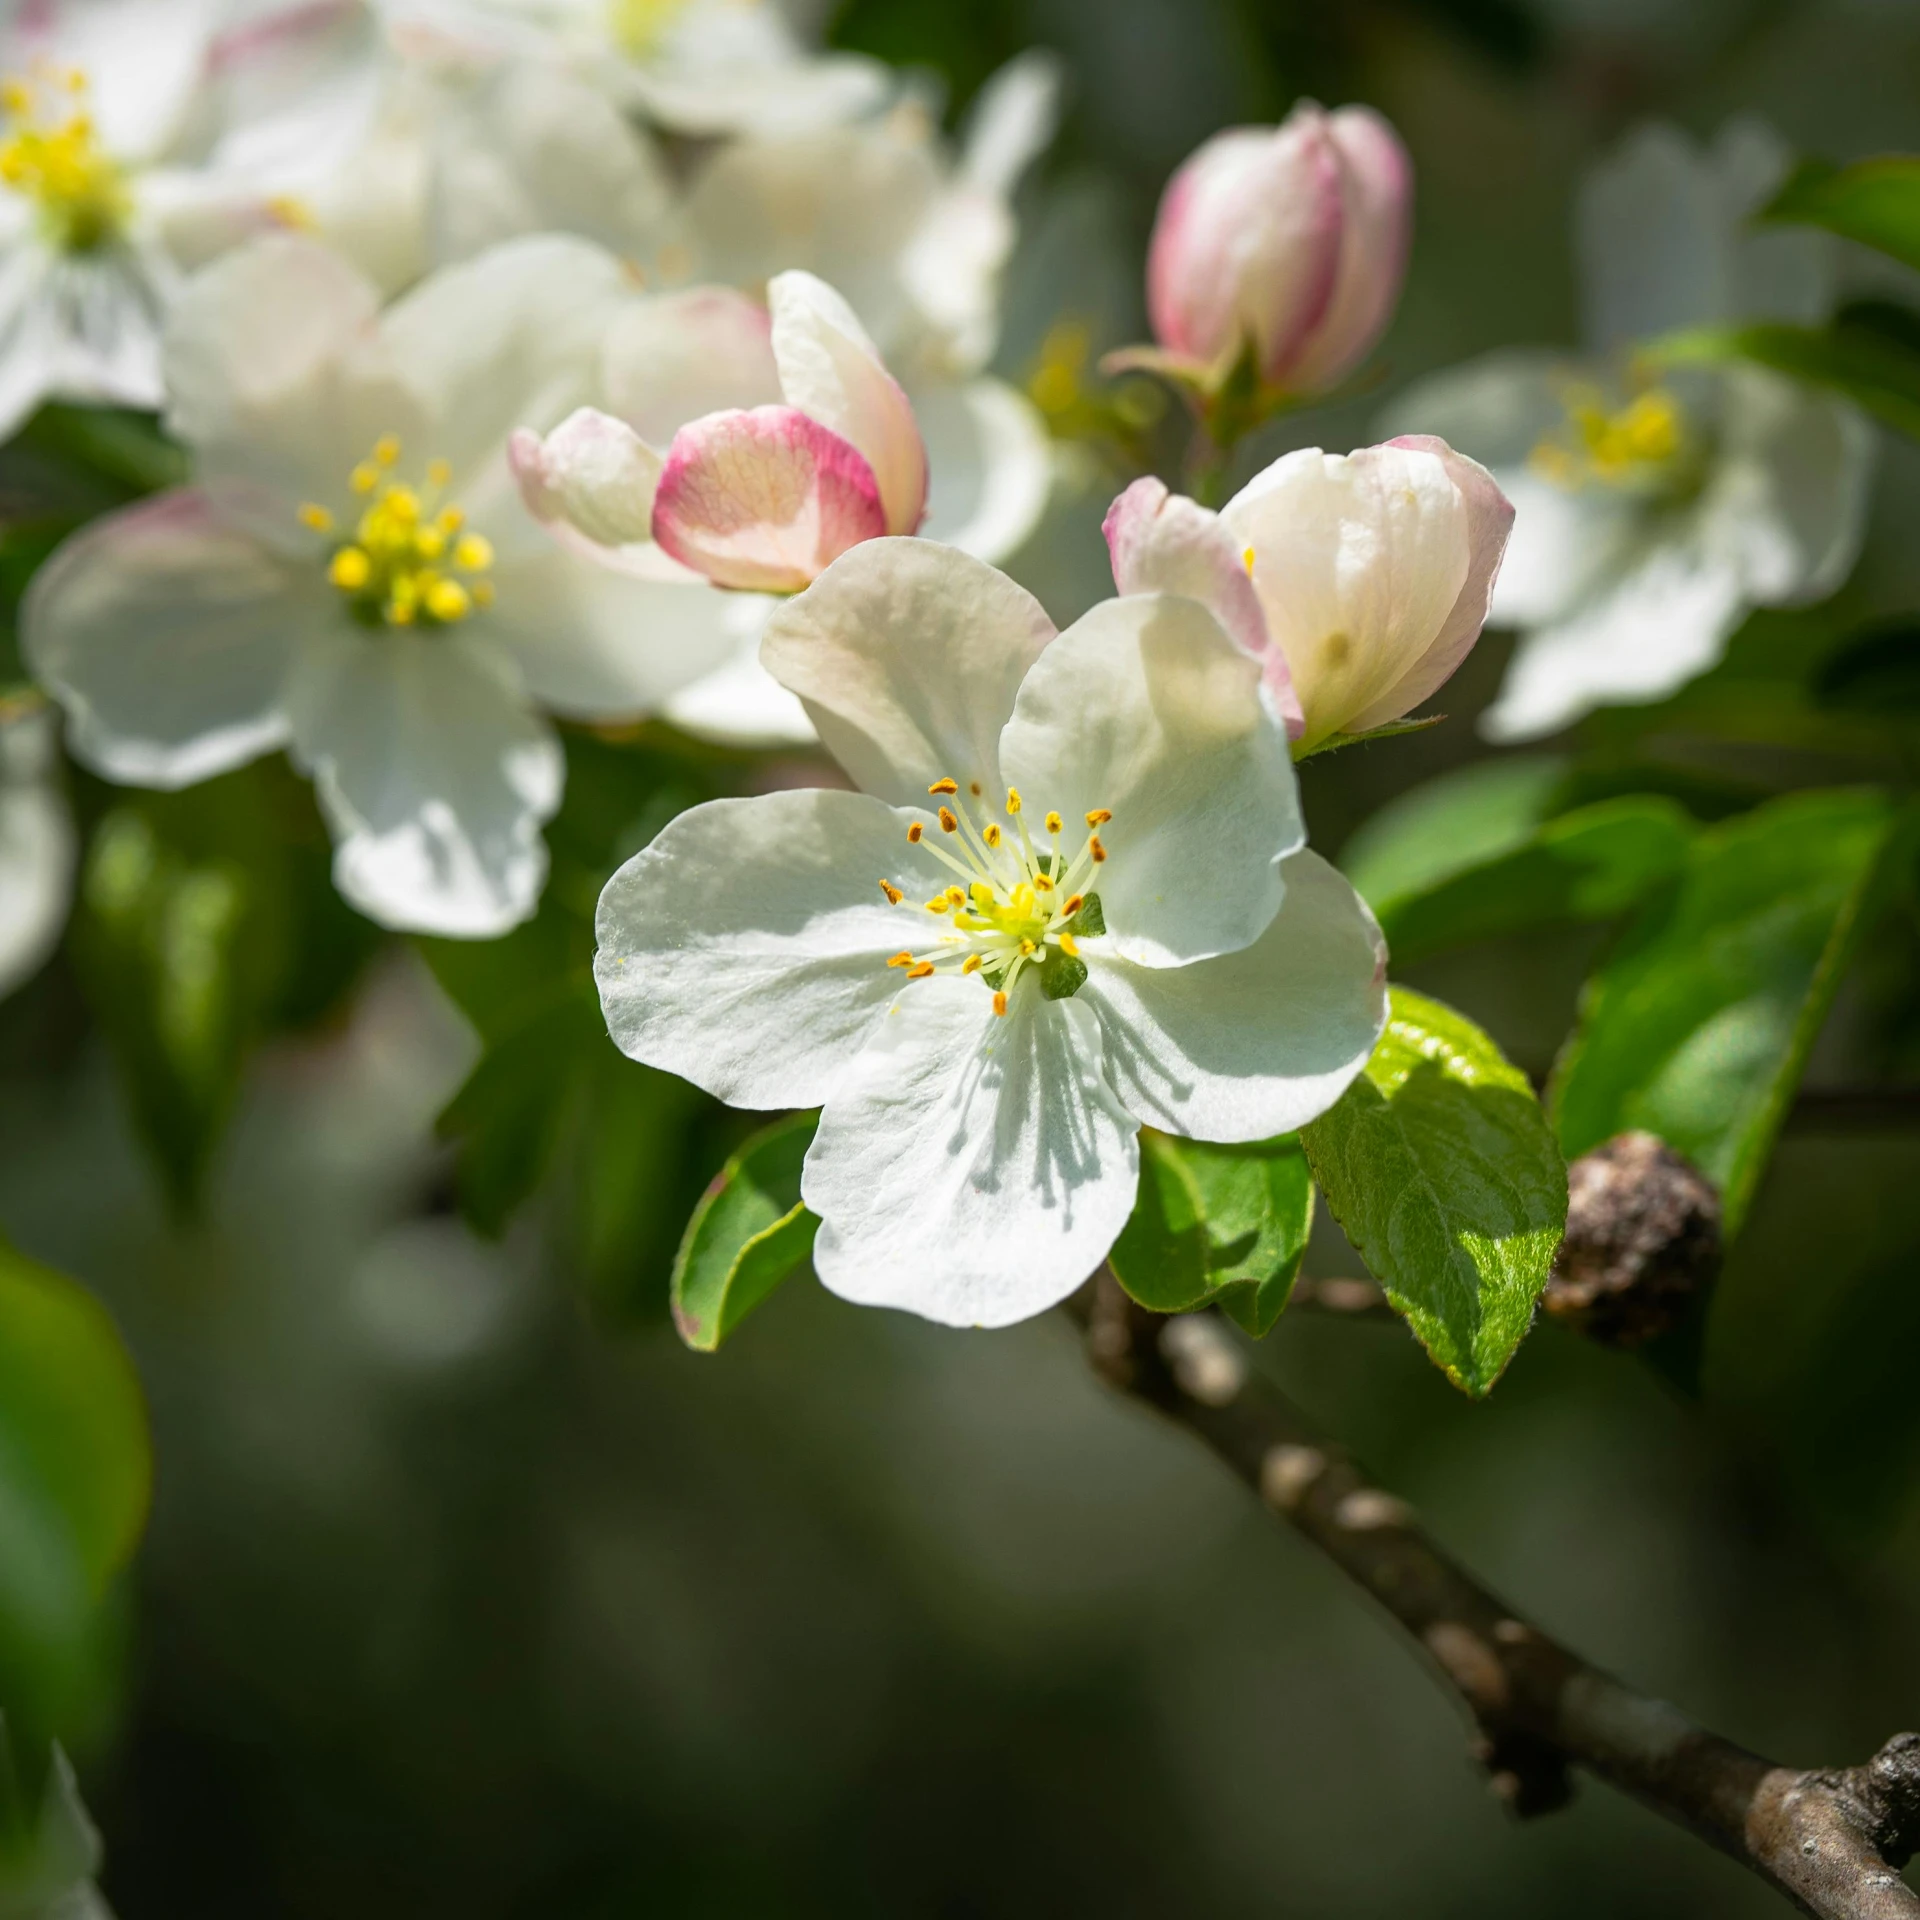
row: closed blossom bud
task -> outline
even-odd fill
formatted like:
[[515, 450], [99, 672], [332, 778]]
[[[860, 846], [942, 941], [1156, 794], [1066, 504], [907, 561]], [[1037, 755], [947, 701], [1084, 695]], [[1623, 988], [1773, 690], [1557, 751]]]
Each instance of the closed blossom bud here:
[[1391, 317], [1403, 281], [1410, 231], [1412, 162], [1389, 123], [1367, 107], [1347, 107], [1331, 113], [1305, 101], [1276, 129], [1233, 129], [1206, 141], [1173, 176], [1160, 203], [1148, 260], [1148, 308], [1155, 335], [1167, 352], [1220, 373], [1246, 346], [1264, 386], [1311, 394], [1331, 388], [1366, 357]]

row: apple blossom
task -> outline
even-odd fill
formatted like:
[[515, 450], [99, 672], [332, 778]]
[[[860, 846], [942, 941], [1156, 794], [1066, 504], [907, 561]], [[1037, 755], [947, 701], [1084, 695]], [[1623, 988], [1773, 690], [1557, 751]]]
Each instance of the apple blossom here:
[[612, 1036], [625, 1052], [745, 1107], [824, 1106], [801, 1191], [822, 1222], [813, 1257], [823, 1283], [852, 1301], [902, 1307], [951, 1325], [1004, 1326], [1058, 1302], [1100, 1264], [1135, 1204], [1140, 1124], [1212, 1140], [1261, 1140], [1317, 1117], [1359, 1072], [1385, 1022], [1384, 951], [1368, 910], [1336, 872], [1306, 849], [1287, 741], [1261, 692], [1259, 667], [1193, 599], [1153, 594], [1103, 603], [1059, 636], [1032, 596], [985, 564], [934, 542], [883, 537], [853, 547], [774, 617], [763, 644], [768, 668], [795, 692], [860, 792], [797, 790], [703, 805], [679, 817], [611, 879], [599, 905], [596, 974]]
[[76, 835], [66, 804], [52, 780], [57, 751], [51, 726], [44, 715], [30, 714], [0, 722], [0, 995], [6, 994], [34, 974], [48, 958], [61, 937], [71, 904], [76, 856]]
[[214, 0], [50, 0], [13, 10], [0, 36], [0, 335], [0, 438], [13, 431], [44, 397], [156, 407], [161, 401], [160, 334], [183, 272], [243, 238], [298, 219], [290, 189], [327, 166], [361, 130], [372, 102], [364, 88], [335, 86], [309, 61], [276, 61], [276, 43], [291, 36], [312, 52], [316, 16], [218, 35]]
[[1731, 122], [1704, 153], [1672, 128], [1646, 126], [1588, 179], [1579, 204], [1578, 237], [1586, 311], [1587, 357], [1505, 350], [1415, 385], [1387, 410], [1393, 428], [1436, 433], [1484, 458], [1518, 509], [1512, 547], [1495, 594], [1492, 620], [1523, 631], [1499, 698], [1480, 720], [1488, 738], [1520, 741], [1555, 732], [1599, 704], [1658, 701], [1715, 664], [1750, 608], [1818, 600], [1842, 582], [1860, 545], [1873, 447], [1871, 429], [1849, 405], [1753, 366], [1661, 373], [1635, 346], [1679, 328], [1764, 317], [1813, 322], [1830, 298], [1824, 238], [1803, 230], [1748, 231], [1748, 218], [1781, 180], [1789, 156], [1762, 125]]
[[1244, 350], [1264, 387], [1302, 395], [1327, 391], [1365, 358], [1391, 318], [1404, 276], [1411, 229], [1412, 164], [1392, 127], [1370, 108], [1348, 107], [1331, 112], [1303, 101], [1278, 128], [1233, 128], [1206, 141], [1170, 179], [1158, 211], [1149, 252], [1146, 295], [1153, 332], [1168, 356], [1196, 377], [1223, 379]]
[[514, 242], [430, 279], [382, 313], [374, 288], [326, 247], [292, 236], [256, 242], [208, 269], [184, 295], [167, 335], [169, 425], [195, 456], [194, 483], [94, 523], [60, 548], [35, 579], [22, 612], [27, 661], [67, 710], [72, 751], [109, 779], [183, 787], [283, 745], [313, 776], [336, 841], [335, 880], [350, 900], [384, 924], [473, 937], [497, 933], [532, 913], [545, 873], [540, 825], [559, 804], [563, 757], [538, 707], [587, 718], [636, 715], [716, 659], [715, 642], [697, 632], [648, 642], [645, 591], [554, 544], [522, 510], [505, 465], [505, 439], [516, 421], [559, 418], [591, 385], [604, 318], [624, 295], [620, 262], [584, 242], [550, 235]]
[[1436, 439], [1415, 436], [1341, 456], [1304, 448], [1275, 461], [1216, 514], [1145, 477], [1116, 499], [1104, 522], [1116, 584], [1122, 594], [1178, 592], [1209, 606], [1224, 629], [1261, 664], [1270, 695], [1302, 752], [1396, 720], [1435, 692], [1459, 666], [1481, 631], [1511, 525], [1512, 509], [1488, 472]]

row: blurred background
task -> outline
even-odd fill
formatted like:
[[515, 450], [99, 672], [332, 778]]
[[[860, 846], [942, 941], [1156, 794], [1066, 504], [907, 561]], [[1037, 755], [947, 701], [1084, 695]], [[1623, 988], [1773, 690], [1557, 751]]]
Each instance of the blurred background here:
[[[127, 1091], [66, 952], [0, 1009], [0, 1225], [21, 1248], [80, 1277], [113, 1307], [151, 1396], [159, 1477], [149, 1539], [92, 1664], [93, 1708], [74, 1757], [108, 1850], [102, 1889], [123, 1920], [168, 1916], [1057, 1915], [1769, 1915], [1785, 1909], [1746, 1875], [1597, 1785], [1554, 1818], [1517, 1828], [1488, 1795], [1448, 1701], [1385, 1622], [1182, 1438], [1099, 1389], [1056, 1320], [963, 1336], [788, 1284], [717, 1357], [685, 1352], [665, 1319], [667, 1266], [689, 1203], [736, 1135], [706, 1105], [611, 1059], [609, 1099], [649, 1106], [658, 1163], [621, 1164], [622, 1132], [589, 1102], [572, 1157], [598, 1197], [546, 1190], [494, 1241], [462, 1224], [434, 1120], [479, 1051], [434, 973], [484, 962], [377, 943], [324, 889], [325, 841], [303, 787], [272, 769], [232, 776], [316, 867], [318, 905], [292, 914], [280, 1030], [247, 1069], [198, 1222], [178, 1222], [136, 1137]], [[1920, 1134], [1893, 1091], [1917, 1068], [1912, 926], [1895, 915], [1844, 994], [1814, 1070], [1714, 1304], [1700, 1393], [1543, 1325], [1486, 1404], [1468, 1404], [1395, 1326], [1284, 1318], [1259, 1359], [1532, 1619], [1726, 1734], [1792, 1763], [1855, 1761], [1920, 1712]], [[1731, 113], [1762, 113], [1796, 148], [1837, 158], [1920, 145], [1920, 10], [1904, 0], [1104, 0], [853, 0], [826, 23], [829, 39], [927, 72], [956, 116], [991, 70], [1026, 45], [1057, 49], [1071, 85], [1063, 134], [1026, 189], [999, 370], [1062, 408], [1088, 355], [1143, 334], [1138, 263], [1166, 173], [1219, 126], [1278, 119], [1298, 95], [1379, 106], [1407, 138], [1420, 183], [1412, 272], [1374, 396], [1286, 420], [1241, 453], [1247, 470], [1294, 444], [1361, 445], [1375, 406], [1408, 378], [1499, 344], [1572, 342], [1577, 323], [1566, 214], [1580, 169], [1648, 114], [1708, 135]], [[1880, 735], [1841, 755], [1832, 730], [1729, 742], [1714, 713], [1797, 695], [1838, 633], [1920, 604], [1920, 454], [1887, 441], [1866, 557], [1837, 602], [1751, 621], [1725, 666], [1669, 703], [1592, 722], [1581, 746], [1713, 814], [1775, 787], [1904, 771]], [[1472, 1012], [1536, 1075], [1549, 1067], [1598, 933], [1456, 953], [1406, 976]], [[1471, 729], [1507, 651], [1494, 634], [1445, 693], [1453, 724], [1303, 770], [1313, 841], [1328, 853], [1396, 792], [1483, 753]], [[1115, 483], [1082, 457], [1016, 572], [1063, 624], [1108, 589], [1098, 523]], [[594, 741], [579, 739], [561, 835], [591, 823]], [[1352, 1257], [1323, 1226], [1307, 1270], [1350, 1272]], [[123, 797], [80, 782], [74, 804], [92, 827]], [[684, 772], [660, 744], [662, 792]]]

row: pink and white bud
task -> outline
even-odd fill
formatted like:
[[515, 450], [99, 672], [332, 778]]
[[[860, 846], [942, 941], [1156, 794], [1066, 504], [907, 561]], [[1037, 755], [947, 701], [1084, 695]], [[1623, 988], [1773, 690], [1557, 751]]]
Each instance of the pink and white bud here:
[[[1216, 516], [1147, 482], [1136, 482], [1111, 509], [1105, 526], [1120, 592], [1173, 591], [1206, 603], [1229, 633], [1256, 654], [1269, 647], [1283, 657], [1284, 669], [1268, 668], [1267, 683], [1302, 753], [1339, 734], [1358, 734], [1404, 716], [1438, 690], [1464, 660], [1482, 630], [1514, 512], [1487, 470], [1430, 436], [1409, 436], [1343, 456], [1308, 448], [1285, 456], [1257, 477]], [[1260, 624], [1253, 626], [1244, 589], [1250, 589]]]
[[1222, 369], [1248, 346], [1264, 385], [1297, 393], [1325, 391], [1365, 359], [1392, 316], [1404, 276], [1411, 229], [1412, 170], [1409, 156], [1386, 119], [1364, 106], [1328, 112], [1305, 101], [1276, 129], [1233, 129], [1207, 140], [1175, 173], [1162, 198], [1149, 251], [1147, 297], [1150, 320], [1161, 347], [1197, 368]]
[[508, 461], [529, 512], [544, 525], [567, 524], [596, 546], [614, 548], [650, 540], [654, 499], [665, 461], [626, 422], [590, 408], [580, 408], [544, 437], [528, 429], [517, 430], [509, 439]]

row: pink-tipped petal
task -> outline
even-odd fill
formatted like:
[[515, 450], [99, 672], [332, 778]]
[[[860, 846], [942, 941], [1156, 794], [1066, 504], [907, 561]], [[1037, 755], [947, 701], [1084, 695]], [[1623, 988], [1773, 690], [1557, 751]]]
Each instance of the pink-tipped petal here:
[[1305, 720], [1284, 654], [1270, 639], [1267, 623], [1243, 556], [1217, 515], [1185, 497], [1173, 494], [1151, 475], [1136, 481], [1114, 500], [1103, 523], [1117, 590], [1122, 594], [1171, 593], [1193, 599], [1207, 607], [1234, 641], [1262, 664], [1264, 682], [1291, 738], [1300, 738]]
[[676, 434], [656, 493], [652, 519], [653, 538], [666, 553], [723, 587], [790, 593], [804, 588], [843, 551], [889, 530], [876, 479], [868, 459], [848, 441], [792, 407], [769, 406], [714, 414], [688, 424]]
[[1263, 379], [1280, 384], [1320, 324], [1336, 289], [1344, 216], [1340, 159], [1322, 109], [1304, 102], [1279, 129], [1234, 129], [1212, 137], [1184, 164], [1168, 185], [1156, 221], [1148, 262], [1148, 309], [1156, 337], [1167, 348], [1211, 363], [1231, 352], [1239, 338], [1250, 341]]
[[1407, 674], [1377, 700], [1358, 711], [1348, 723], [1349, 731], [1361, 731], [1407, 714], [1431, 696], [1452, 676], [1471, 650], [1487, 621], [1492, 595], [1516, 511], [1489, 471], [1433, 435], [1406, 435], [1385, 444], [1436, 456], [1442, 463], [1466, 506], [1469, 553], [1465, 580], [1435, 639]]
[[924, 444], [909, 401], [846, 301], [832, 288], [812, 274], [796, 270], [775, 275], [768, 287], [773, 352], [785, 401], [857, 448], [873, 470], [889, 534], [913, 534], [925, 516], [929, 471]]
[[1327, 129], [1340, 170], [1343, 217], [1337, 276], [1325, 313], [1289, 371], [1288, 384], [1298, 391], [1322, 391], [1331, 387], [1365, 359], [1390, 321], [1404, 280], [1411, 238], [1413, 187], [1412, 161], [1390, 123], [1368, 107], [1347, 107], [1328, 116]]

